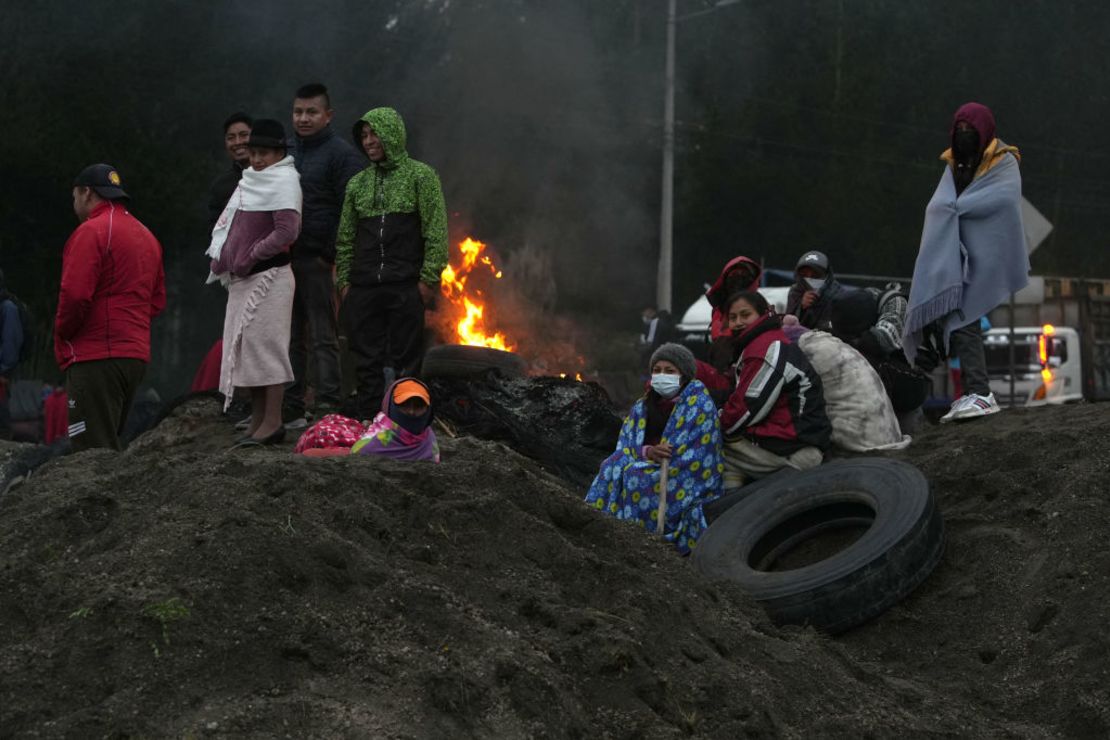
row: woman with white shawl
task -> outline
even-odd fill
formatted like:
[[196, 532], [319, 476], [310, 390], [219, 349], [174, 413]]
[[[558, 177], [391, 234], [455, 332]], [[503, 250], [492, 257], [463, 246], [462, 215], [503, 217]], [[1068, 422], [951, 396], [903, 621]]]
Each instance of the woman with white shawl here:
[[256, 120], [249, 139], [250, 163], [214, 228], [207, 255], [212, 259], [209, 283], [219, 279], [230, 292], [225, 317], [220, 385], [227, 407], [237, 386], [250, 389], [252, 414], [245, 436], [236, 442], [236, 447], [276, 444], [284, 439], [281, 409], [285, 385], [294, 379], [288, 354], [294, 286], [289, 251], [301, 228], [302, 191], [292, 155], [287, 155], [283, 124], [273, 119]]

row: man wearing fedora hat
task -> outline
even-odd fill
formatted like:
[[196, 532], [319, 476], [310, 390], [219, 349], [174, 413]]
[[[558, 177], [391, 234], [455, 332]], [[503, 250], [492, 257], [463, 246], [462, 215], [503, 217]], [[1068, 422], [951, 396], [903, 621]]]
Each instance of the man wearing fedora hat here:
[[161, 246], [153, 234], [128, 211], [124, 203], [129, 199], [117, 170], [109, 164], [93, 164], [80, 172], [73, 184], [73, 207], [80, 224], [64, 245], [60, 289], [54, 328], [54, 352], [59, 368], [65, 372], [68, 397], [68, 433], [75, 451], [98, 447], [121, 449], [119, 434], [150, 359], [150, 328], [152, 319], [164, 309], [166, 301]]

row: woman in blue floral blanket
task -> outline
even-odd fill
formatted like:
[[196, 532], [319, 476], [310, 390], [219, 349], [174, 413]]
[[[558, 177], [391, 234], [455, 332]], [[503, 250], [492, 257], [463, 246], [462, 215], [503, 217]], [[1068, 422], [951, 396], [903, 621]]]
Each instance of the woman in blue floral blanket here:
[[651, 379], [649, 391], [635, 405], [624, 422], [615, 452], [604, 461], [585, 499], [586, 503], [617, 518], [635, 520], [642, 527], [657, 532], [661, 465], [666, 460], [669, 464], [664, 535], [684, 555], [690, 551], [707, 525], [702, 505], [720, 494], [723, 474], [722, 443], [717, 410], [705, 386], [695, 378], [696, 361], [689, 349], [677, 344], [663, 344], [651, 356]]

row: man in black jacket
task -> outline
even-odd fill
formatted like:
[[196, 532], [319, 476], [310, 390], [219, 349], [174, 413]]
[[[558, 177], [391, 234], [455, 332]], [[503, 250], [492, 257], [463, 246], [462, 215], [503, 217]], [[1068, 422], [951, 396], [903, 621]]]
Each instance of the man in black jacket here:
[[224, 145], [231, 162], [230, 167], [221, 173], [210, 186], [207, 208], [208, 216], [208, 226], [211, 231], [235, 190], [241, 178], [243, 170], [249, 166], [249, 152], [247, 144], [249, 139], [253, 122], [250, 116], [242, 112], [235, 112], [224, 121]]
[[330, 124], [333, 114], [327, 87], [314, 82], [296, 90], [292, 115], [295, 136], [290, 148], [301, 176], [303, 203], [301, 232], [292, 249], [292, 266], [296, 280], [290, 352], [295, 381], [285, 394], [287, 428], [304, 426], [306, 374], [310, 361], [315, 385], [316, 417], [336, 410], [340, 402], [340, 369], [337, 335], [337, 301], [334, 270], [336, 230], [348, 180], [368, 165], [367, 160], [342, 138], [335, 136]]

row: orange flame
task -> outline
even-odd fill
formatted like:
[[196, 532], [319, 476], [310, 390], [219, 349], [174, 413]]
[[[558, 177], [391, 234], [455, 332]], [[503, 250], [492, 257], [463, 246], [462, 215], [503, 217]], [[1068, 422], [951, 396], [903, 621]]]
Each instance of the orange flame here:
[[461, 263], [447, 265], [441, 273], [441, 291], [450, 304], [456, 308], [461, 316], [455, 325], [457, 342], [464, 345], [488, 347], [508, 351], [513, 349], [501, 332], [489, 333], [484, 322], [485, 305], [477, 298], [483, 294], [479, 289], [468, 295], [466, 286], [469, 275], [479, 262], [487, 268], [496, 280], [503, 276], [489, 257], [481, 254], [487, 246], [483, 243], [468, 237], [457, 245], [462, 258]]

